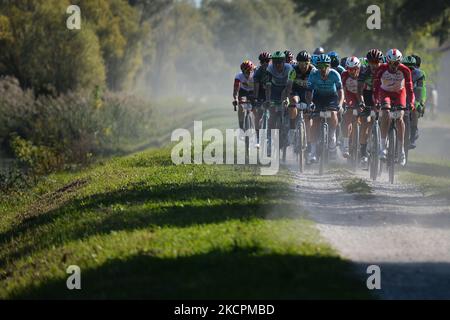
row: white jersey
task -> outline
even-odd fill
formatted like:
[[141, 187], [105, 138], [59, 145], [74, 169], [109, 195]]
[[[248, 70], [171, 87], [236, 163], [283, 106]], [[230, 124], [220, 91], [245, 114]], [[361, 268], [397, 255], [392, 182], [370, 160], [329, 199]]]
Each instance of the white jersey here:
[[254, 89], [254, 80], [253, 78], [254, 72], [251, 72], [249, 78], [248, 78], [241, 72], [235, 76], [235, 82], [238, 82], [240, 86], [241, 89], [247, 91], [253, 91]]

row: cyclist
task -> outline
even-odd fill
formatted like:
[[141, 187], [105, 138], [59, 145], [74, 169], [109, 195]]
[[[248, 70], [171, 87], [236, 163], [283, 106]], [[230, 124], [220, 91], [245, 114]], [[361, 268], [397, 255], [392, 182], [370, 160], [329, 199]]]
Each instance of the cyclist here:
[[319, 55], [314, 54], [312, 55], [311, 56], [311, 64], [315, 67], [317, 67], [317, 62]]
[[411, 70], [413, 86], [414, 86], [415, 104], [415, 109], [411, 111], [411, 121], [410, 144], [409, 148], [413, 149], [417, 146], [415, 143], [419, 136], [418, 129], [418, 122], [419, 114], [423, 115], [425, 110], [426, 92], [426, 80], [425, 73], [417, 66], [420, 65], [420, 56], [419, 59], [419, 63], [417, 63], [416, 56], [410, 56], [404, 57], [403, 64], [407, 66]]
[[[301, 103], [306, 103], [306, 92], [310, 90], [308, 87], [308, 78], [311, 72], [317, 69], [311, 64], [311, 55], [307, 51], [303, 50], [298, 53], [296, 58], [297, 64], [294, 68], [295, 73], [293, 83], [292, 93], [290, 99], [290, 128], [295, 130], [297, 113], [296, 104]], [[312, 122], [309, 113], [305, 112], [305, 125], [307, 141], [307, 152], [310, 152], [310, 131]]]
[[259, 136], [260, 120], [262, 115], [262, 111], [260, 107], [260, 104], [265, 101], [266, 95], [265, 91], [267, 79], [267, 68], [271, 60], [271, 56], [270, 52], [262, 51], [259, 56], [260, 65], [255, 72], [253, 77], [254, 81], [254, 94], [256, 101], [255, 123], [255, 127], [257, 135], [257, 139], [259, 143]]
[[[399, 106], [405, 109], [408, 107], [414, 108], [414, 95], [412, 82], [411, 71], [405, 65], [401, 64], [402, 58], [402, 53], [397, 49], [390, 49], [386, 55], [387, 63], [380, 66], [374, 79], [374, 96], [377, 102], [381, 102], [383, 111], [381, 121], [381, 129], [382, 149], [380, 152], [380, 159], [386, 159], [387, 153], [386, 137], [389, 129], [389, 109], [393, 106]], [[399, 158], [399, 162], [403, 167], [406, 163], [406, 159], [404, 143], [405, 124], [403, 120], [404, 111], [401, 111], [401, 116], [397, 121], [398, 136], [401, 148]]]
[[327, 54], [330, 56], [331, 60], [331, 67], [335, 70], [342, 76], [342, 74], [345, 70], [345, 67], [344, 67], [340, 65], [340, 61], [338, 53], [334, 51], [332, 51]]
[[[345, 112], [343, 116], [343, 154], [344, 158], [348, 158], [350, 154], [349, 153], [349, 136], [352, 131], [353, 110], [357, 108], [361, 113], [364, 106], [360, 104], [360, 98], [358, 94], [358, 76], [359, 78], [361, 64], [359, 59], [354, 56], [347, 58], [346, 66], [347, 70], [343, 72], [342, 77], [342, 83], [344, 90], [345, 98], [345, 102], [348, 108]], [[365, 140], [364, 143], [364, 147], [361, 141], [361, 157], [364, 151], [364, 156], [366, 156]]]
[[[376, 49], [371, 49], [366, 55], [367, 62], [368, 66], [361, 69], [358, 79], [358, 94], [360, 106], [366, 107], [366, 111], [370, 113], [370, 109], [373, 109], [374, 111], [378, 111], [373, 100], [373, 80], [379, 67], [383, 61], [383, 54], [380, 50]], [[366, 148], [367, 144], [367, 139], [369, 134], [370, 124], [371, 119], [369, 119], [369, 122], [363, 122], [361, 126], [361, 135], [360, 139], [361, 145], [361, 164], [363, 165], [367, 164], [368, 161]]]
[[294, 54], [289, 50], [285, 50], [284, 53], [286, 57], [286, 63], [291, 64], [289, 65], [295, 66], [296, 62], [294, 58]]
[[[241, 98], [245, 97], [249, 100], [253, 99], [254, 82], [253, 77], [255, 67], [253, 63], [249, 60], [245, 60], [240, 66], [241, 72], [235, 76], [233, 92], [233, 106], [237, 107]], [[240, 129], [243, 129], [244, 115], [243, 107], [239, 106], [238, 113], [238, 120]]]
[[[277, 51], [272, 54], [272, 64], [269, 65], [267, 69], [266, 88], [266, 97], [265, 106], [270, 105], [270, 101], [283, 102], [289, 97], [292, 90], [293, 81], [295, 73], [293, 68], [290, 64], [286, 63], [286, 57], [284, 53], [280, 51]], [[273, 124], [276, 117], [276, 110], [270, 107], [269, 129], [274, 129]]]
[[[344, 97], [342, 86], [341, 78], [338, 72], [331, 68], [331, 59], [328, 55], [322, 54], [318, 58], [317, 64], [318, 70], [312, 70], [308, 78], [308, 86], [310, 90], [306, 92], [306, 100], [309, 107], [311, 106], [311, 102], [314, 102], [316, 110], [314, 111], [322, 111], [331, 110], [332, 115], [329, 123], [330, 133], [330, 142], [329, 147], [332, 158], [336, 156], [336, 129], [338, 121], [337, 111], [341, 109], [343, 103]], [[317, 161], [316, 156], [317, 142], [318, 138], [317, 133], [321, 123], [321, 119], [316, 116], [313, 120], [311, 143], [311, 151], [308, 157], [308, 162], [313, 162]]]

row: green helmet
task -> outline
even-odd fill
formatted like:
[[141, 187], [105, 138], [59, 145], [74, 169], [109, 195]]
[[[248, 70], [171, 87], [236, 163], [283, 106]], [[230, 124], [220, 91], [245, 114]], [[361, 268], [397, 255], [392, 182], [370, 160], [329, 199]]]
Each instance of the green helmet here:
[[284, 52], [280, 51], [277, 51], [272, 54], [272, 60], [283, 59], [285, 60], [286, 58], [286, 56]]
[[415, 66], [416, 64], [416, 60], [413, 56], [409, 55], [409, 56], [404, 57], [402, 61], [403, 64], [407, 66]]
[[368, 61], [366, 57], [363, 57], [359, 58], [362, 68], [363, 67], [367, 67], [368, 65]]

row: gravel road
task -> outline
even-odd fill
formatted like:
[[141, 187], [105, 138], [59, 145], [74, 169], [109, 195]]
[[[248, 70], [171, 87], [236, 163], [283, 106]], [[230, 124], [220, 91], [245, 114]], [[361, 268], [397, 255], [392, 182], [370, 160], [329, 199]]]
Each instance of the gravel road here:
[[[450, 201], [445, 199], [425, 197], [416, 186], [398, 183], [392, 185], [388, 183], [385, 174], [382, 180], [373, 183], [369, 180], [367, 170], [355, 173], [341, 169], [331, 169], [321, 177], [317, 173], [317, 167], [301, 175], [294, 172], [296, 176], [296, 188], [301, 203], [310, 213], [310, 217], [315, 221], [321, 233], [342, 256], [354, 262], [357, 275], [365, 283], [368, 276], [366, 270], [369, 265], [375, 264], [381, 267], [381, 289], [376, 292], [382, 299], [450, 299]], [[364, 178], [372, 188], [373, 192], [369, 195], [348, 194], [342, 187], [342, 183], [353, 177]], [[427, 138], [425, 133], [421, 143], [430, 147], [425, 142]]]

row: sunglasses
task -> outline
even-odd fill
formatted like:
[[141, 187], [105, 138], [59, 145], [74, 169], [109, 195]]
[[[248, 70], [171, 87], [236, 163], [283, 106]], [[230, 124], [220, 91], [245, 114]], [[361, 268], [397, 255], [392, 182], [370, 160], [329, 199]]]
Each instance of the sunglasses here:
[[399, 61], [395, 61], [395, 62], [390, 61], [389, 64], [389, 65], [393, 66], [397, 66], [401, 63]]

